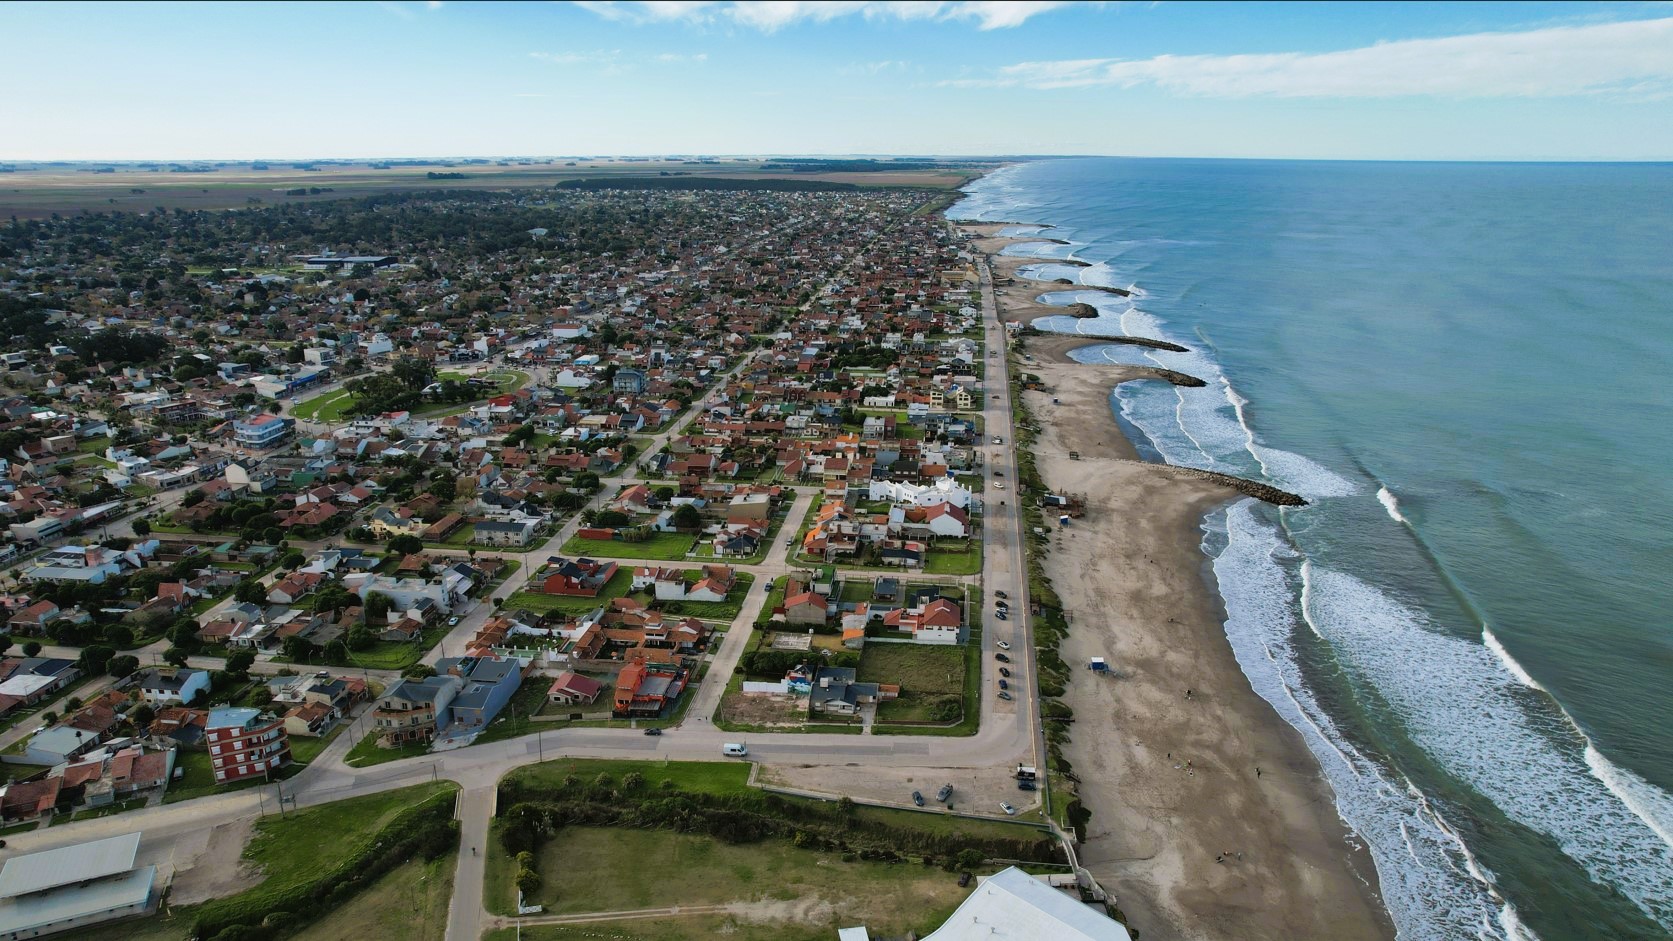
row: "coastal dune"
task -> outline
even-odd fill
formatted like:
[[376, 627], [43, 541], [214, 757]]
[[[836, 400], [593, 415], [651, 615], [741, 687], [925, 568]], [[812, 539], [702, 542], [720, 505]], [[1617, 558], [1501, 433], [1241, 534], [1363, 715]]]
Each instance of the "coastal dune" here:
[[[1050, 488], [1085, 497], [1085, 516], [1052, 534], [1044, 566], [1071, 622], [1060, 654], [1074, 668], [1105, 656], [1114, 673], [1106, 678], [1077, 668], [1064, 696], [1076, 719], [1065, 755], [1074, 767], [1080, 798], [1093, 815], [1079, 857], [1146, 939], [1387, 939], [1395, 933], [1378, 896], [1375, 867], [1335, 812], [1332, 792], [1300, 737], [1250, 688], [1223, 633], [1223, 611], [1207, 577], [1200, 522], [1209, 510], [1249, 495], [1282, 503], [1297, 497], [1247, 481], [1141, 461], [1110, 413], [1109, 392], [1120, 381], [1193, 379], [1143, 367], [1075, 364], [1067, 352], [1103, 341], [1083, 336], [1029, 337], [1022, 369], [1039, 376], [1046, 390], [1024, 393], [1041, 430], [1034, 447], [1036, 466]], [[998, 292], [1004, 317], [1024, 320], [1063, 311], [1033, 300], [1051, 286], [1014, 277], [1014, 260], [998, 256], [994, 273], [1009, 269], [1013, 282]], [[1009, 242], [975, 227], [979, 251], [994, 252]]]

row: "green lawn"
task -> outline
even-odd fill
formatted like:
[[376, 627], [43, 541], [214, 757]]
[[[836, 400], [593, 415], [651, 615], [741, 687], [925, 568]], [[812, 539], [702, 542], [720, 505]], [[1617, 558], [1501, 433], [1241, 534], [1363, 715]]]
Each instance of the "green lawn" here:
[[639, 542], [629, 542], [617, 540], [586, 539], [579, 536], [572, 537], [559, 550], [564, 554], [591, 557], [683, 561], [696, 542], [696, 536], [677, 533], [655, 533], [649, 539]]
[[754, 575], [740, 572], [737, 576], [736, 582], [724, 602], [705, 602], [683, 601], [658, 603], [662, 609], [674, 614], [717, 621], [730, 621], [738, 615], [754, 585]]
[[422, 756], [429, 753], [429, 745], [419, 744], [407, 745], [394, 748], [382, 748], [377, 743], [378, 732], [374, 729], [352, 747], [345, 757], [345, 764], [355, 768], [361, 768], [405, 758]]
[[982, 570], [983, 557], [979, 541], [972, 539], [970, 545], [962, 550], [934, 547], [929, 550], [923, 571], [927, 574], [954, 575], [969, 575], [978, 573]]
[[[807, 850], [776, 840], [734, 846], [706, 836], [653, 830], [565, 827], [537, 853], [545, 882], [531, 899], [555, 914], [621, 911], [679, 904], [692, 906], [771, 901], [796, 903], [794, 909], [822, 909], [823, 938], [834, 937], [836, 926], [863, 923], [875, 934], [900, 935], [933, 930], [970, 890], [958, 888], [958, 875], [923, 866], [842, 860], [842, 853]], [[782, 921], [781, 927], [798, 927], [788, 904], [781, 920], [764, 913], [763, 921]], [[501, 910], [514, 898], [495, 898], [489, 906]]]
[[291, 416], [299, 419], [323, 422], [334, 422], [344, 420], [355, 405], [355, 394], [346, 389], [339, 389], [307, 400], [296, 405], [290, 409]]
[[936, 707], [959, 703], [961, 712], [965, 677], [963, 648], [959, 646], [942, 646], [905, 643], [867, 643], [861, 657], [859, 675], [860, 681], [898, 684], [902, 691], [898, 699], [880, 704], [878, 714], [879, 721], [951, 721], [945, 717], [938, 719], [933, 713]]
[[305, 765], [313, 761], [328, 746], [350, 726], [352, 720], [344, 719], [324, 736], [314, 737], [293, 735], [288, 737], [293, 761]]
[[434, 548], [466, 548], [471, 545], [474, 534], [475, 524], [467, 522], [461, 525], [441, 541], [425, 541], [423, 545]]
[[526, 608], [538, 614], [544, 614], [554, 611], [575, 615], [587, 613], [600, 606], [607, 605], [610, 600], [627, 594], [631, 586], [632, 572], [628, 567], [620, 567], [595, 598], [553, 595], [530, 591], [515, 592], [507, 598], [503, 606], [507, 610]]

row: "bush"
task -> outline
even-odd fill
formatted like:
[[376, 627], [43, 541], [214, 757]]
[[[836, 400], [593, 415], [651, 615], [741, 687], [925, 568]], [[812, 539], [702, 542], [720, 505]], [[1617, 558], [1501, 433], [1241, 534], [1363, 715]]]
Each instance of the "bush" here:
[[515, 884], [518, 890], [525, 895], [531, 895], [540, 888], [542, 881], [540, 874], [536, 870], [524, 868], [518, 871], [515, 878]]

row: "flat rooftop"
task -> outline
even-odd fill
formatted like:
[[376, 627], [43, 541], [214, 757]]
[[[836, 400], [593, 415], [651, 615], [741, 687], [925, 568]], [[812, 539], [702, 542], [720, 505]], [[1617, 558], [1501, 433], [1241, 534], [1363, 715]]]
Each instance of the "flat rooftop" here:
[[8, 860], [0, 871], [0, 899], [11, 898], [48, 889], [106, 877], [133, 870], [141, 833], [136, 832], [118, 836], [15, 857]]

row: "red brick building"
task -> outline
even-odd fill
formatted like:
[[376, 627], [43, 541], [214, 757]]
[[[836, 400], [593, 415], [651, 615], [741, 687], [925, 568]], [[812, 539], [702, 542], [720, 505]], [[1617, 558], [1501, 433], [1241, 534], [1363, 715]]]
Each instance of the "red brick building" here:
[[226, 783], [269, 773], [288, 764], [291, 758], [287, 735], [282, 720], [253, 708], [219, 708], [211, 710], [204, 733], [217, 783]]

